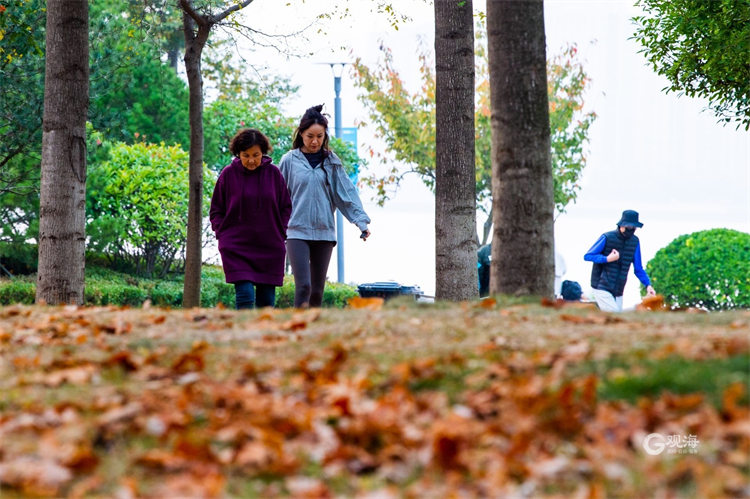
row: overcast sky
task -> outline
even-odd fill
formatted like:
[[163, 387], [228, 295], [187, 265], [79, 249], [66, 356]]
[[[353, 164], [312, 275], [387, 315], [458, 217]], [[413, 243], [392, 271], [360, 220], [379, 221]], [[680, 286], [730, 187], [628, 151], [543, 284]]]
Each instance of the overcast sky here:
[[[634, 29], [630, 19], [639, 12], [629, 2], [612, 0], [546, 0], [545, 15], [548, 56], [559, 53], [564, 46], [575, 43], [592, 84], [586, 96], [586, 107], [599, 115], [591, 128], [588, 163], [583, 173], [579, 198], [555, 223], [556, 246], [567, 262], [567, 278], [579, 281], [587, 290], [591, 266], [582, 257], [602, 232], [612, 230], [624, 209], [639, 210], [644, 227], [638, 231], [645, 264], [660, 249], [681, 234], [713, 228], [724, 227], [750, 232], [750, 137], [745, 131], [719, 125], [704, 101], [662, 92], [667, 80], [651, 72], [632, 37]], [[299, 48], [312, 55], [290, 60], [272, 50], [257, 50], [249, 56], [259, 71], [288, 76], [301, 89], [286, 105], [286, 113], [300, 117], [306, 108], [322, 102], [333, 115], [333, 77], [329, 67], [315, 63], [348, 60], [359, 56], [371, 67], [378, 61], [380, 41], [393, 49], [396, 68], [413, 91], [419, 86], [417, 49], [420, 44], [432, 49], [434, 40], [433, 5], [421, 0], [400, 0], [393, 5], [413, 19], [394, 30], [384, 16], [372, 11], [375, 1], [349, 0], [351, 16], [343, 21], [323, 22], [324, 36], [313, 29]], [[393, 279], [405, 285], [418, 285], [428, 294], [434, 294], [434, 196], [416, 178], [412, 179], [382, 208], [375, 206], [367, 189], [360, 192], [371, 219], [372, 238], [363, 243], [356, 228], [348, 223], [345, 232], [345, 281], [359, 283]], [[265, 31], [280, 33], [305, 26], [331, 2], [312, 0], [287, 6], [279, 0], [257, 0], [246, 9], [247, 20]], [[342, 83], [342, 122], [345, 127], [369, 120], [346, 71]], [[631, 273], [625, 295], [626, 307], [639, 302], [638, 281]], [[370, 127], [359, 130], [360, 152], [365, 143], [379, 147]], [[329, 270], [329, 279], [336, 280], [337, 265], [335, 252]], [[475, 11], [483, 8], [483, 2], [474, 2]]]

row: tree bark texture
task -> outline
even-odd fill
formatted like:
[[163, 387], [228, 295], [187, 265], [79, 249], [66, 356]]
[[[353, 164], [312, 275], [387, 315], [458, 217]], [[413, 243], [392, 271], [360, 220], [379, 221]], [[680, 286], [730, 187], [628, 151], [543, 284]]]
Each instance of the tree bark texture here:
[[543, 0], [487, 0], [488, 50], [491, 98], [493, 190], [493, 229], [491, 276], [491, 292], [516, 295], [552, 296], [554, 276], [554, 199], [550, 152], [544, 13]]
[[45, 83], [42, 146], [38, 252], [38, 269], [36, 293], [36, 303], [59, 304], [84, 304], [85, 249], [86, 123], [89, 100], [88, 2], [84, 0], [47, 0]]
[[474, 36], [472, 2], [455, 0], [435, 0], [436, 108], [436, 176], [435, 190], [436, 298], [455, 301], [472, 299], [478, 296], [477, 273], [475, 146], [474, 107], [475, 69], [474, 62]]
[[202, 252], [203, 172], [204, 139], [203, 124], [203, 103], [201, 61], [201, 55], [207, 41], [211, 28], [211, 24], [201, 24], [195, 29], [196, 23], [185, 11], [183, 15], [186, 46], [184, 60], [188, 79], [189, 93], [190, 142], [189, 155], [189, 199], [185, 267], [185, 275], [183, 293], [183, 308], [200, 307]]

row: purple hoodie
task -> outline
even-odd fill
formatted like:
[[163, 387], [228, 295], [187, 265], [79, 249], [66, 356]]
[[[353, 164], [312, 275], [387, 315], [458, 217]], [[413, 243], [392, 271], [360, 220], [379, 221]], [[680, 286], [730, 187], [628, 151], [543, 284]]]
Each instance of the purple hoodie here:
[[258, 284], [282, 285], [284, 272], [286, 231], [292, 207], [287, 187], [282, 175], [269, 156], [263, 156], [261, 166], [251, 171], [243, 167], [240, 159], [236, 157], [220, 174], [213, 193], [210, 210], [210, 220], [218, 241], [218, 245], [227, 283], [233, 283], [246, 280]]

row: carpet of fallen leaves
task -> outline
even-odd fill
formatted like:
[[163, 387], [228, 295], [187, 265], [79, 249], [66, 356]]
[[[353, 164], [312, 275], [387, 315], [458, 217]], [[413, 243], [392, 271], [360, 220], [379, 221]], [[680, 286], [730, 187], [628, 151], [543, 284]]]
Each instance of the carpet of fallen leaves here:
[[[427, 305], [359, 300], [348, 310], [264, 310], [240, 312], [221, 309], [183, 310], [13, 306], [0, 308], [0, 482], [2, 497], [50, 496], [55, 497], [415, 497], [745, 497], [749, 496], [750, 416], [745, 383], [734, 383], [722, 390], [719, 406], [708, 401], [705, 393], [663, 394], [633, 402], [603, 399], [597, 394], [604, 375], [585, 371], [582, 366], [617, 355], [638, 361], [677, 355], [697, 362], [749, 353], [750, 312], [699, 314], [643, 311], [610, 316], [584, 306], [546, 307], [537, 304], [502, 306], [491, 299], [476, 303]], [[646, 435], [653, 433], [698, 437], [696, 453], [648, 455], [642, 446]]]

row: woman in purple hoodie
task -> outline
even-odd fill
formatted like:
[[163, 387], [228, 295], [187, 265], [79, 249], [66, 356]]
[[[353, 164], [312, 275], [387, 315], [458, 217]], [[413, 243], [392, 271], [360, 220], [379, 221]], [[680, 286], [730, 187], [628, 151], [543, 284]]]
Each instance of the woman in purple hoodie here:
[[271, 148], [268, 138], [256, 129], [240, 129], [230, 143], [230, 151], [235, 157], [231, 163], [221, 171], [212, 196], [210, 211], [210, 220], [217, 239], [226, 281], [235, 285], [236, 309], [271, 306], [275, 304], [275, 287], [283, 284], [286, 233], [292, 207], [288, 189], [283, 176], [267, 154]]

